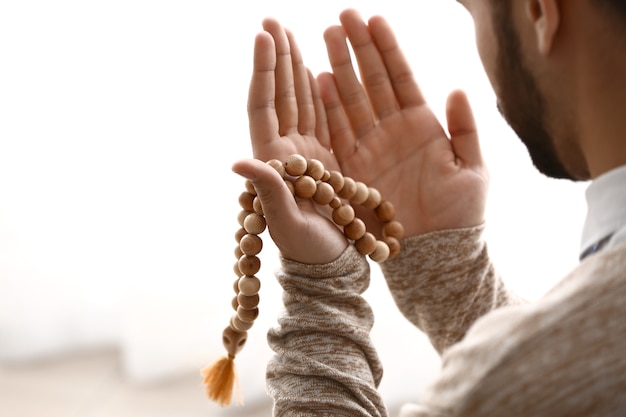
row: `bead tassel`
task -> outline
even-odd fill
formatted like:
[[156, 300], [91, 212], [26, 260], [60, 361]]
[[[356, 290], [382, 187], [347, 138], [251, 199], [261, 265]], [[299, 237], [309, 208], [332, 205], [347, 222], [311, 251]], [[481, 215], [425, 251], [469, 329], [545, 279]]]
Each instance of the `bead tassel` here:
[[[395, 210], [390, 202], [382, 199], [379, 192], [336, 171], [327, 171], [320, 161], [293, 154], [283, 163], [276, 159], [266, 162], [271, 166], [284, 178], [288, 174], [294, 181], [284, 180], [295, 198], [311, 199], [319, 205], [328, 205], [332, 210], [332, 219], [343, 231], [346, 238], [352, 241], [360, 254], [369, 256], [373, 261], [381, 263], [398, 255], [400, 248], [400, 241], [404, 234], [404, 229], [400, 223], [394, 220]], [[247, 339], [247, 334], [258, 314], [260, 280], [255, 275], [260, 269], [260, 260], [257, 256], [262, 248], [262, 242], [259, 236], [267, 228], [261, 205], [253, 186], [249, 180], [245, 184], [246, 190], [239, 196], [239, 202], [242, 209], [237, 216], [240, 227], [235, 236], [238, 245], [235, 250], [236, 261], [233, 269], [237, 277], [233, 286], [236, 295], [232, 301], [232, 306], [236, 313], [231, 317], [229, 325], [223, 331], [223, 343], [228, 355], [218, 360], [212, 365], [202, 370], [208, 398], [223, 407], [231, 404], [233, 391], [237, 384], [238, 404], [242, 403], [239, 392], [234, 360], [236, 355], [243, 347]], [[383, 225], [383, 240], [378, 240], [366, 230], [364, 222], [355, 216], [353, 205], [359, 205], [372, 210]]]
[[234, 357], [229, 356], [220, 359], [210, 366], [202, 370], [202, 375], [205, 377], [203, 382], [206, 386], [206, 391], [208, 398], [223, 407], [231, 404], [234, 386], [238, 384], [234, 361]]

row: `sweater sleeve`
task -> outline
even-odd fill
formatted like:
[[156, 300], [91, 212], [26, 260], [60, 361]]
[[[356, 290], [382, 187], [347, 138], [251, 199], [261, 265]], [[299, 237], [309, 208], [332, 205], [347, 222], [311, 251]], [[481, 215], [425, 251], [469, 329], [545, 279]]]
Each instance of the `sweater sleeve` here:
[[399, 417], [461, 417], [496, 416], [521, 417], [624, 416], [626, 407], [626, 359], [624, 355], [626, 328], [626, 307], [623, 301], [626, 297], [626, 246], [590, 258], [579, 265], [553, 289], [535, 303], [501, 308], [477, 320], [463, 340], [446, 350], [442, 356], [442, 372], [421, 396], [419, 405], [407, 405]]
[[371, 308], [361, 295], [369, 285], [369, 263], [350, 245], [347, 250], [334, 262], [324, 265], [305, 265], [282, 258], [282, 268], [277, 275], [279, 282], [284, 290], [283, 300], [285, 308], [278, 321], [278, 326], [268, 332], [268, 343], [275, 353], [267, 368], [267, 383], [268, 391], [274, 402], [274, 416], [369, 416], [387, 416], [387, 412], [377, 389], [382, 377], [382, 367], [369, 335], [374, 320]]
[[406, 318], [427, 334], [436, 350], [440, 353], [463, 338], [466, 332], [477, 319], [491, 311], [503, 306], [524, 303], [521, 299], [507, 289], [496, 272], [488, 256], [486, 244], [482, 238], [484, 225], [469, 228], [440, 231], [405, 239], [399, 256], [382, 264], [381, 268], [397, 305]]

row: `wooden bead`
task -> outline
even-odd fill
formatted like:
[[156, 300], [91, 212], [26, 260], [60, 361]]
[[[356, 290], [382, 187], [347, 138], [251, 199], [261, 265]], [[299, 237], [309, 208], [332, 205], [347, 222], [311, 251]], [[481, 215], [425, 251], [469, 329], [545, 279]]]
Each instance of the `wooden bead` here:
[[263, 241], [258, 235], [248, 234], [243, 237], [239, 243], [239, 247], [241, 252], [241, 255], [237, 257], [238, 259], [244, 254], [250, 256], [258, 255], [261, 251], [263, 246]]
[[333, 188], [330, 184], [323, 182], [319, 182], [316, 187], [316, 191], [312, 198], [313, 198], [314, 202], [320, 205], [324, 205], [328, 204], [332, 201], [335, 196], [335, 192]]
[[256, 308], [258, 306], [260, 299], [259, 295], [257, 294], [251, 296], [247, 296], [243, 294], [239, 293], [236, 298], [237, 298], [237, 300], [238, 306], [246, 310], [250, 310]]
[[401, 250], [401, 245], [399, 240], [394, 237], [388, 236], [383, 238], [383, 240], [388, 246], [390, 250], [389, 258], [392, 259], [398, 256]]
[[255, 199], [255, 195], [246, 191], [241, 193], [238, 200], [241, 207], [245, 210], [249, 211], [253, 211], [253, 200]]
[[244, 210], [243, 210], [238, 213], [237, 219], [240, 226], [244, 227], [244, 221], [247, 216], [252, 213], [253, 213], [252, 211]]
[[234, 254], [236, 259], [238, 260], [240, 257], [244, 255], [244, 253], [241, 248], [240, 246], [236, 246], [234, 250]]
[[340, 198], [336, 196], [335, 195], [329, 204], [329, 205], [332, 209], [336, 209], [340, 207], [342, 204], [342, 202]]
[[376, 248], [376, 243], [377, 241], [373, 234], [366, 232], [363, 237], [356, 241], [355, 245], [358, 252], [363, 255], [368, 255], [373, 252]]
[[250, 180], [246, 180], [245, 183], [245, 187], [248, 193], [255, 195], [257, 194], [255, 189], [251, 181]]
[[234, 263], [233, 270], [234, 274], [238, 277], [242, 276], [243, 275], [239, 268], [238, 261], [238, 259], [237, 258], [237, 262]]
[[239, 228], [235, 234], [235, 239], [238, 244], [244, 236], [249, 233], [242, 227], [240, 229]]
[[276, 159], [272, 159], [268, 161], [267, 160], [267, 164], [271, 166], [273, 168], [278, 172], [280, 176], [284, 178], [285, 174], [285, 168], [283, 164], [280, 160]]
[[261, 286], [260, 280], [255, 276], [242, 276], [238, 281], [238, 289], [243, 295], [250, 296], [254, 295], [258, 293]]
[[247, 332], [239, 332], [229, 326], [223, 332], [223, 344], [227, 352], [234, 357], [239, 353], [245, 344], [247, 337]]
[[302, 198], [304, 199], [308, 199], [312, 198], [316, 191], [317, 187], [315, 180], [311, 177], [307, 175], [300, 176], [295, 182], [295, 193], [296, 197]]
[[344, 235], [349, 239], [355, 241], [361, 238], [366, 232], [366, 226], [364, 222], [359, 218], [355, 218], [353, 221], [344, 227]]
[[246, 322], [240, 319], [237, 315], [233, 315], [231, 318], [230, 323], [230, 327], [237, 332], [243, 333], [248, 331], [253, 326], [253, 322]]
[[240, 277], [238, 277], [238, 278], [234, 280], [233, 285], [233, 289], [235, 293], [235, 294], [239, 294], [239, 283]]
[[302, 175], [306, 172], [307, 166], [307, 160], [301, 155], [295, 154], [291, 154], [287, 159], [284, 165], [286, 173], [292, 176], [298, 176]]
[[239, 307], [238, 296], [235, 296], [231, 301], [231, 305], [233, 309], [233, 310], [237, 311]]
[[341, 198], [348, 199], [348, 200], [352, 198], [356, 192], [357, 190], [356, 182], [351, 178], [349, 177], [344, 177], [344, 182], [343, 186], [341, 190], [337, 191], [337, 193]]
[[374, 209], [379, 206], [382, 200], [382, 198], [381, 193], [376, 189], [371, 187], [370, 186], [367, 200], [363, 203], [363, 207], [370, 209]]
[[357, 180], [355, 183], [356, 190], [354, 195], [350, 198], [350, 202], [354, 204], [359, 205], [365, 202], [369, 195], [369, 189], [366, 184]]
[[331, 176], [330, 171], [326, 170], [325, 170], [323, 175], [321, 179], [321, 181], [328, 182]]
[[403, 225], [399, 221], [393, 220], [386, 223], [383, 227], [383, 236], [396, 238], [398, 240], [402, 240], [404, 236], [405, 230]]
[[333, 210], [332, 214], [332, 218], [335, 223], [339, 226], [345, 226], [354, 220], [355, 216], [354, 210], [349, 204], [345, 204]]
[[326, 181], [332, 186], [335, 191], [335, 192], [339, 192], [344, 186], [344, 182], [345, 182], [343, 175], [338, 171], [330, 171], [329, 173], [329, 177]]
[[372, 251], [369, 255], [372, 260], [376, 262], [381, 263], [385, 261], [389, 258], [390, 252], [390, 248], [385, 242], [381, 241], [377, 241], [375, 245], [376, 246], [373, 252]]
[[375, 210], [378, 219], [382, 222], [388, 222], [394, 219], [395, 215], [395, 208], [390, 202], [385, 200], [381, 202], [381, 203]]
[[317, 181], [321, 180], [324, 175], [325, 170], [324, 166], [322, 162], [316, 159], [309, 159], [307, 162], [307, 168], [305, 173], [312, 178]]
[[264, 217], [256, 213], [248, 213], [244, 219], [243, 224], [242, 224], [244, 228], [248, 233], [253, 234], [260, 234], [265, 230], [266, 226], [266, 222]]
[[262, 215], [264, 214], [262, 204], [260, 198], [256, 197], [255, 197], [253, 201], [253, 205], [252, 208], [255, 213]]
[[260, 259], [256, 256], [249, 256], [245, 255], [238, 259], [238, 265], [239, 269], [242, 273], [242, 275], [252, 276], [256, 274], [260, 269], [260, 264], [261, 266]]
[[257, 308], [251, 310], [247, 310], [240, 308], [237, 310], [237, 314], [240, 319], [245, 322], [251, 322], [257, 319], [259, 314], [259, 309]]

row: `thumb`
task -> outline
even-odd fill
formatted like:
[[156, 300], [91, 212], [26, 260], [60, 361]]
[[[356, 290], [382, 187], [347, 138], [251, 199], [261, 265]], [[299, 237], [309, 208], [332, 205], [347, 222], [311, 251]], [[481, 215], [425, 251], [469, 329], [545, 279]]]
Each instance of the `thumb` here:
[[284, 219], [288, 213], [296, 213], [298, 209], [294, 198], [279, 173], [269, 165], [257, 159], [246, 159], [235, 162], [232, 167], [232, 170], [250, 181], [254, 187], [263, 208], [264, 215], [269, 224], [280, 216]]
[[452, 146], [457, 157], [470, 166], [478, 166], [483, 165], [483, 161], [478, 136], [477, 129], [473, 113], [466, 94], [460, 90], [455, 90], [448, 97], [446, 108], [446, 114], [449, 134], [450, 134]]

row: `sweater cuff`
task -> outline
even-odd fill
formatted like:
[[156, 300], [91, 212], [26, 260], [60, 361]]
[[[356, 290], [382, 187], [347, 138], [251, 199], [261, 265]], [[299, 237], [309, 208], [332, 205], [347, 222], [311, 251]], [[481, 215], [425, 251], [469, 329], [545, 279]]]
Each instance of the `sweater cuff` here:
[[485, 244], [482, 237], [485, 227], [485, 223], [471, 227], [438, 231], [412, 237], [402, 240], [400, 254], [395, 258], [382, 263], [381, 267], [385, 275], [392, 276], [402, 272], [432, 269], [442, 271], [454, 269], [461, 264], [467, 263], [468, 259], [476, 259], [484, 249]]
[[[305, 287], [307, 281], [324, 280], [326, 285], [331, 285], [334, 280], [345, 282], [346, 277], [362, 277], [365, 273], [369, 272], [369, 264], [364, 256], [358, 253], [354, 245], [348, 245], [345, 251], [335, 260], [326, 264], [307, 264], [288, 259], [281, 256], [280, 258], [282, 270], [278, 277], [281, 284], [285, 283], [284, 277], [289, 277], [289, 279], [296, 279], [304, 281]], [[316, 286], [313, 281], [311, 285]]]

